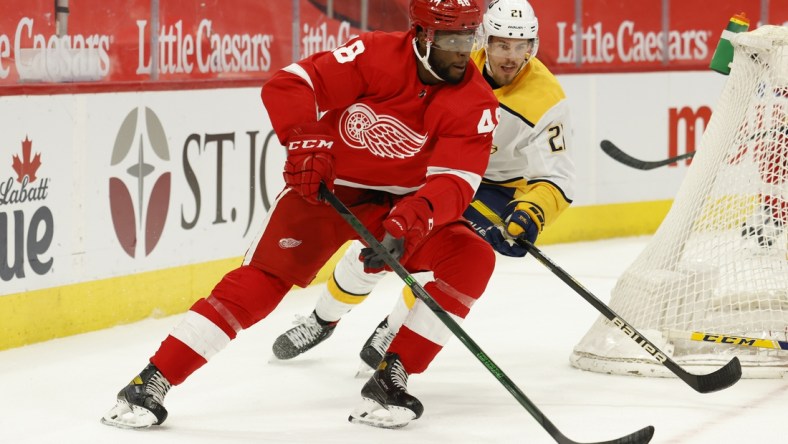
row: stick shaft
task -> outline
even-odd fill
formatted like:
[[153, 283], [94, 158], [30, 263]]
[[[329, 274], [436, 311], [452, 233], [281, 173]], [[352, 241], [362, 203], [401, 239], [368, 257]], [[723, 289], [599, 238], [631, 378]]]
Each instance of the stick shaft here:
[[[405, 282], [417, 297], [425, 303], [447, 327], [496, 378], [509, 392], [553, 438], [558, 444], [577, 444], [562, 433], [486, 354], [471, 338], [412, 276], [380, 243], [352, 212], [329, 190], [321, 183], [320, 193], [322, 198], [327, 201], [370, 247], [383, 258], [385, 263]], [[651, 425], [624, 437], [598, 444], [647, 444], [653, 435], [654, 429]]]

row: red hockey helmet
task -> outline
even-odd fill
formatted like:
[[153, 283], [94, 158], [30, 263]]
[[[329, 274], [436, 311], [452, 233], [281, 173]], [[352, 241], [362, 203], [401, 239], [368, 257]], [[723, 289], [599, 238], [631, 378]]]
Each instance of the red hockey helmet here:
[[475, 0], [410, 0], [410, 18], [412, 26], [418, 26], [426, 30], [439, 31], [451, 31], [474, 30], [480, 26], [482, 18], [482, 13]]

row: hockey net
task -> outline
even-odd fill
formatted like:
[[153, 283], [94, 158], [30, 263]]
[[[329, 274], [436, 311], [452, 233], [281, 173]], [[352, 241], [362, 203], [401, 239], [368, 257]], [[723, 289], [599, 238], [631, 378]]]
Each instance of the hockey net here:
[[[742, 361], [743, 377], [756, 378], [781, 377], [788, 369], [788, 350], [737, 345], [737, 337], [788, 341], [788, 124], [788, 27], [763, 26], [755, 31], [735, 35], [732, 39], [734, 54], [730, 75], [691, 165], [667, 216], [645, 249], [620, 277], [611, 293], [610, 308], [681, 365], [697, 373], [715, 370], [736, 355]], [[570, 361], [576, 367], [597, 372], [651, 376], [673, 376], [634, 341], [601, 316], [574, 349]], [[692, 331], [716, 334], [727, 343], [692, 340], [688, 336]]]

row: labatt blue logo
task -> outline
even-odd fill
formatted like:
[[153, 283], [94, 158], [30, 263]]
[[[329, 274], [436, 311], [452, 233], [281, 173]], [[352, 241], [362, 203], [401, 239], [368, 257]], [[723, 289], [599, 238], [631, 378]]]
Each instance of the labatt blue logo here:
[[26, 136], [22, 143], [22, 155], [12, 155], [12, 168], [16, 175], [0, 181], [0, 279], [7, 281], [24, 278], [27, 267], [39, 276], [49, 272], [54, 262], [52, 257], [45, 257], [54, 236], [54, 219], [51, 211], [45, 204], [33, 210], [30, 209], [30, 203], [46, 201], [48, 195], [50, 179], [37, 176], [42, 163], [40, 152], [33, 154], [33, 142]]

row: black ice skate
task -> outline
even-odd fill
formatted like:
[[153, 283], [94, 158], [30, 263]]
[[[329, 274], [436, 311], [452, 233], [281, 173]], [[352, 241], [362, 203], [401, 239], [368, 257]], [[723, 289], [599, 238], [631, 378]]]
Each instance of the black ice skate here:
[[297, 326], [290, 329], [278, 337], [275, 341], [272, 348], [275, 357], [281, 360], [291, 359], [311, 349], [331, 336], [338, 322], [326, 322], [319, 319], [313, 310], [309, 317], [298, 316], [296, 322]]
[[356, 376], [368, 374], [376, 369], [382, 360], [385, 353], [397, 332], [389, 328], [388, 321], [388, 316], [377, 327], [364, 344], [359, 354], [363, 363]]
[[783, 221], [773, 218], [770, 211], [767, 207], [761, 207], [759, 211], [750, 216], [742, 226], [741, 236], [745, 237], [756, 238], [758, 245], [762, 248], [770, 248], [775, 242], [782, 232], [783, 226]]
[[153, 364], [148, 364], [143, 371], [117, 394], [117, 404], [101, 418], [101, 423], [117, 427], [134, 429], [150, 427], [152, 425], [161, 425], [166, 419], [168, 414], [166, 409], [162, 405], [164, 397], [172, 386]]
[[407, 392], [407, 385], [408, 375], [399, 359], [398, 355], [394, 353], [386, 353], [373, 375], [361, 390], [362, 404], [353, 411], [348, 418], [349, 422], [384, 428], [398, 428], [406, 426], [409, 422], [420, 417], [423, 412], [423, 405], [419, 400]]

